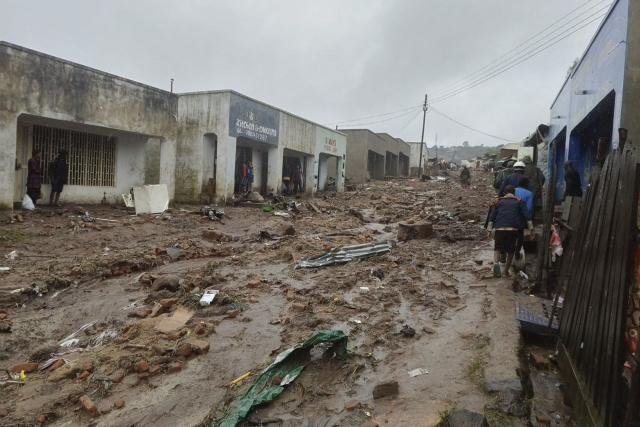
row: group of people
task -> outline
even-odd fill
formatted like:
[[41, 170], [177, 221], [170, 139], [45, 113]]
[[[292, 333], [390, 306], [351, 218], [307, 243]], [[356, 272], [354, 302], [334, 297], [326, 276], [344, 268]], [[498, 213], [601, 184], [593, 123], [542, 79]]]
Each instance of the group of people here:
[[[541, 170], [534, 165], [530, 157], [526, 156], [522, 161], [508, 163], [507, 167], [497, 172], [494, 182], [498, 197], [490, 208], [485, 225], [490, 239], [494, 238], [495, 243], [494, 252], [494, 265], [493, 269], [495, 277], [510, 276], [509, 270], [514, 258], [521, 258], [521, 251], [524, 240], [524, 230], [527, 229], [532, 240], [535, 236], [533, 221], [535, 210], [542, 205], [542, 190], [545, 180], [544, 175]], [[569, 160], [565, 165], [565, 188], [564, 197], [571, 196], [580, 197], [582, 193], [580, 175], [573, 169], [572, 164]], [[501, 268], [501, 258], [504, 262], [504, 272]], [[463, 178], [461, 174], [461, 183]]]
[[[298, 195], [298, 193], [302, 194], [303, 177], [303, 173], [300, 164], [296, 164], [293, 170], [290, 166], [286, 161], [283, 167], [282, 180], [282, 195], [290, 195], [293, 191], [293, 195]], [[293, 183], [293, 190], [291, 190], [291, 183]]]
[[[49, 165], [48, 172], [51, 185], [49, 204], [60, 206], [59, 199], [64, 187], [68, 182], [68, 168], [67, 159], [68, 153], [65, 149], [60, 149], [57, 156]], [[42, 198], [43, 169], [42, 165], [41, 152], [39, 149], [34, 149], [31, 157], [28, 162], [27, 189], [27, 195], [31, 200], [35, 208], [38, 200]], [[16, 160], [16, 170], [23, 168]]]
[[241, 193], [245, 194], [251, 191], [254, 178], [254, 170], [252, 162], [247, 159], [247, 157], [243, 157], [241, 162], [238, 166], [236, 173], [239, 190]]

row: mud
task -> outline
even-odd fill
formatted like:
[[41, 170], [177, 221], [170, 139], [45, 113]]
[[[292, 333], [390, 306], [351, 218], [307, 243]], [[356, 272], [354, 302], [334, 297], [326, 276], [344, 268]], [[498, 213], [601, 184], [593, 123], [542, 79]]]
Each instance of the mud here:
[[[6, 408], [9, 414], [0, 420], [3, 425], [32, 425], [43, 414], [47, 425], [66, 426], [202, 426], [221, 416], [233, 399], [248, 387], [254, 374], [269, 365], [277, 354], [324, 329], [339, 329], [349, 336], [349, 359], [338, 362], [320, 346], [312, 350], [303, 373], [273, 402], [250, 411], [253, 418], [280, 418], [279, 426], [358, 426], [370, 419], [385, 425], [436, 425], [454, 406], [487, 414], [491, 425], [501, 422], [489, 408], [495, 397], [481, 387], [487, 379], [517, 379], [519, 331], [508, 303], [510, 281], [491, 279], [491, 244], [482, 228], [488, 203], [494, 195], [491, 174], [474, 173], [471, 188], [461, 188], [454, 172], [450, 180], [373, 182], [356, 191], [298, 200], [303, 204], [285, 219], [252, 207], [226, 207], [222, 223], [201, 216], [199, 206], [174, 206], [162, 215], [136, 216], [121, 207], [68, 205], [58, 209], [44, 207], [0, 228], [0, 254], [18, 253], [14, 260], [1, 259], [12, 270], [0, 274], [0, 305], [11, 324], [11, 333], [0, 333], [0, 363], [4, 369], [30, 361], [41, 362], [64, 350], [58, 342], [89, 322], [95, 322], [76, 347], [83, 350], [61, 356], [72, 366], [83, 366], [67, 378], [52, 383], [50, 370], [28, 373], [25, 384], [5, 384], [0, 390], [0, 409]], [[391, 253], [335, 266], [310, 269], [295, 269], [297, 259], [323, 253], [331, 248], [376, 240], [393, 240]], [[180, 306], [196, 311], [191, 321], [173, 334], [159, 334], [154, 328]], [[427, 220], [434, 226], [430, 238], [397, 242], [398, 222], [410, 224]], [[379, 383], [398, 381], [400, 394], [375, 400], [371, 391]], [[154, 302], [173, 298], [178, 302], [157, 317], [129, 317], [154, 307]], [[153, 281], [173, 274], [180, 279], [176, 290], [150, 291]], [[179, 347], [196, 339], [210, 344], [209, 350], [179, 356]], [[221, 290], [211, 307], [198, 307], [199, 297], [206, 288]], [[94, 419], [77, 400], [86, 394], [98, 407], [100, 415]], [[108, 330], [118, 335], [91, 348], [91, 340]], [[203, 232], [213, 228], [225, 236], [218, 240], [204, 237]], [[92, 217], [114, 220], [85, 223], [79, 217], [88, 211]], [[408, 338], [399, 331], [406, 325], [415, 329], [416, 335]], [[407, 372], [422, 368], [429, 372], [411, 378]], [[168, 256], [167, 247], [182, 251], [177, 259]], [[151, 370], [142, 372], [135, 363], [147, 361]], [[253, 374], [233, 386], [228, 384], [248, 372]], [[112, 380], [121, 370], [126, 374], [120, 383]], [[355, 409], [344, 408], [348, 401], [356, 401]], [[513, 425], [524, 425], [526, 419], [513, 419]], [[118, 400], [125, 401], [121, 409], [113, 407]], [[381, 268], [382, 278], [371, 272]]]

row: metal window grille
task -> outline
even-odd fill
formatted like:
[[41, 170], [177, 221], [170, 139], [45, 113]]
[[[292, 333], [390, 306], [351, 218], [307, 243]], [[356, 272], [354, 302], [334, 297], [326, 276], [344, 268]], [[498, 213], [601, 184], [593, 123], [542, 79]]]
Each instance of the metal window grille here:
[[58, 154], [59, 150], [64, 149], [68, 152], [67, 161], [69, 168], [68, 185], [93, 186], [115, 186], [116, 142], [115, 137], [43, 126], [35, 125], [33, 129], [34, 141], [33, 147], [41, 150], [42, 154], [43, 180], [45, 184], [50, 182], [48, 170], [50, 163]]

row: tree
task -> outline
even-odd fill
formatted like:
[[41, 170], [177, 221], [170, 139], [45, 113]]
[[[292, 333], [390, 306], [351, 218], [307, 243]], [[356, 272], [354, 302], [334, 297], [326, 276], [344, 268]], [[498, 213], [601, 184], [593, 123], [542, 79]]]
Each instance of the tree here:
[[464, 141], [463, 143], [463, 147], [469, 147], [469, 143], [468, 141]]

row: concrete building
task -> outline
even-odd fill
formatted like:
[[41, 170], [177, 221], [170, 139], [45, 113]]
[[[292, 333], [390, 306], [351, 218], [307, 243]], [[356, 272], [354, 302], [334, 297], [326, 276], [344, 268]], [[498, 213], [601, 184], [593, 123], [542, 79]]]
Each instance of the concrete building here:
[[420, 159], [420, 147], [422, 143], [422, 168], [423, 174], [426, 169], [428, 155], [428, 151], [426, 143], [414, 142], [408, 142], [410, 149], [410, 176], [417, 177], [419, 173]]
[[500, 148], [500, 159], [505, 159], [513, 157], [516, 158], [518, 154], [518, 151], [520, 147], [520, 143], [509, 143], [507, 144], [506, 144]]
[[114, 203], [133, 186], [160, 183], [167, 184], [170, 198], [183, 202], [200, 202], [203, 197], [224, 202], [232, 197], [236, 188], [236, 168], [242, 156], [252, 160], [255, 170], [254, 190], [280, 193], [284, 163], [301, 165], [304, 171], [305, 193], [312, 194], [331, 177], [337, 190], [343, 191], [346, 150], [346, 135], [229, 90], [181, 94], [172, 93], [5, 42], [0, 42], [0, 151], [6, 155], [0, 156], [0, 207], [9, 208], [23, 197], [26, 189], [27, 165], [32, 149], [39, 148], [43, 153], [44, 181], [43, 190], [46, 198], [49, 188], [46, 167], [61, 148], [69, 150], [69, 183], [64, 189], [63, 198], [86, 203], [99, 202], [104, 198]]
[[557, 166], [555, 195], [557, 201], [562, 199], [564, 183], [563, 162], [571, 159], [582, 178], [583, 189], [586, 188], [595, 161], [598, 139], [603, 137], [608, 139], [610, 150], [619, 146], [618, 128], [626, 128], [631, 139], [640, 139], [640, 27], [636, 24], [640, 16], [640, 2], [627, 0], [615, 0], [577, 65], [565, 81], [551, 107], [551, 119], [548, 140], [556, 142], [557, 150], [556, 158], [552, 158], [549, 150], [548, 169], [554, 161]]
[[346, 178], [353, 183], [361, 183], [371, 179], [376, 179], [380, 180], [388, 177], [409, 176], [409, 164], [410, 148], [409, 144], [386, 133], [375, 133], [367, 129], [351, 129], [342, 131], [347, 135], [347, 154]]

